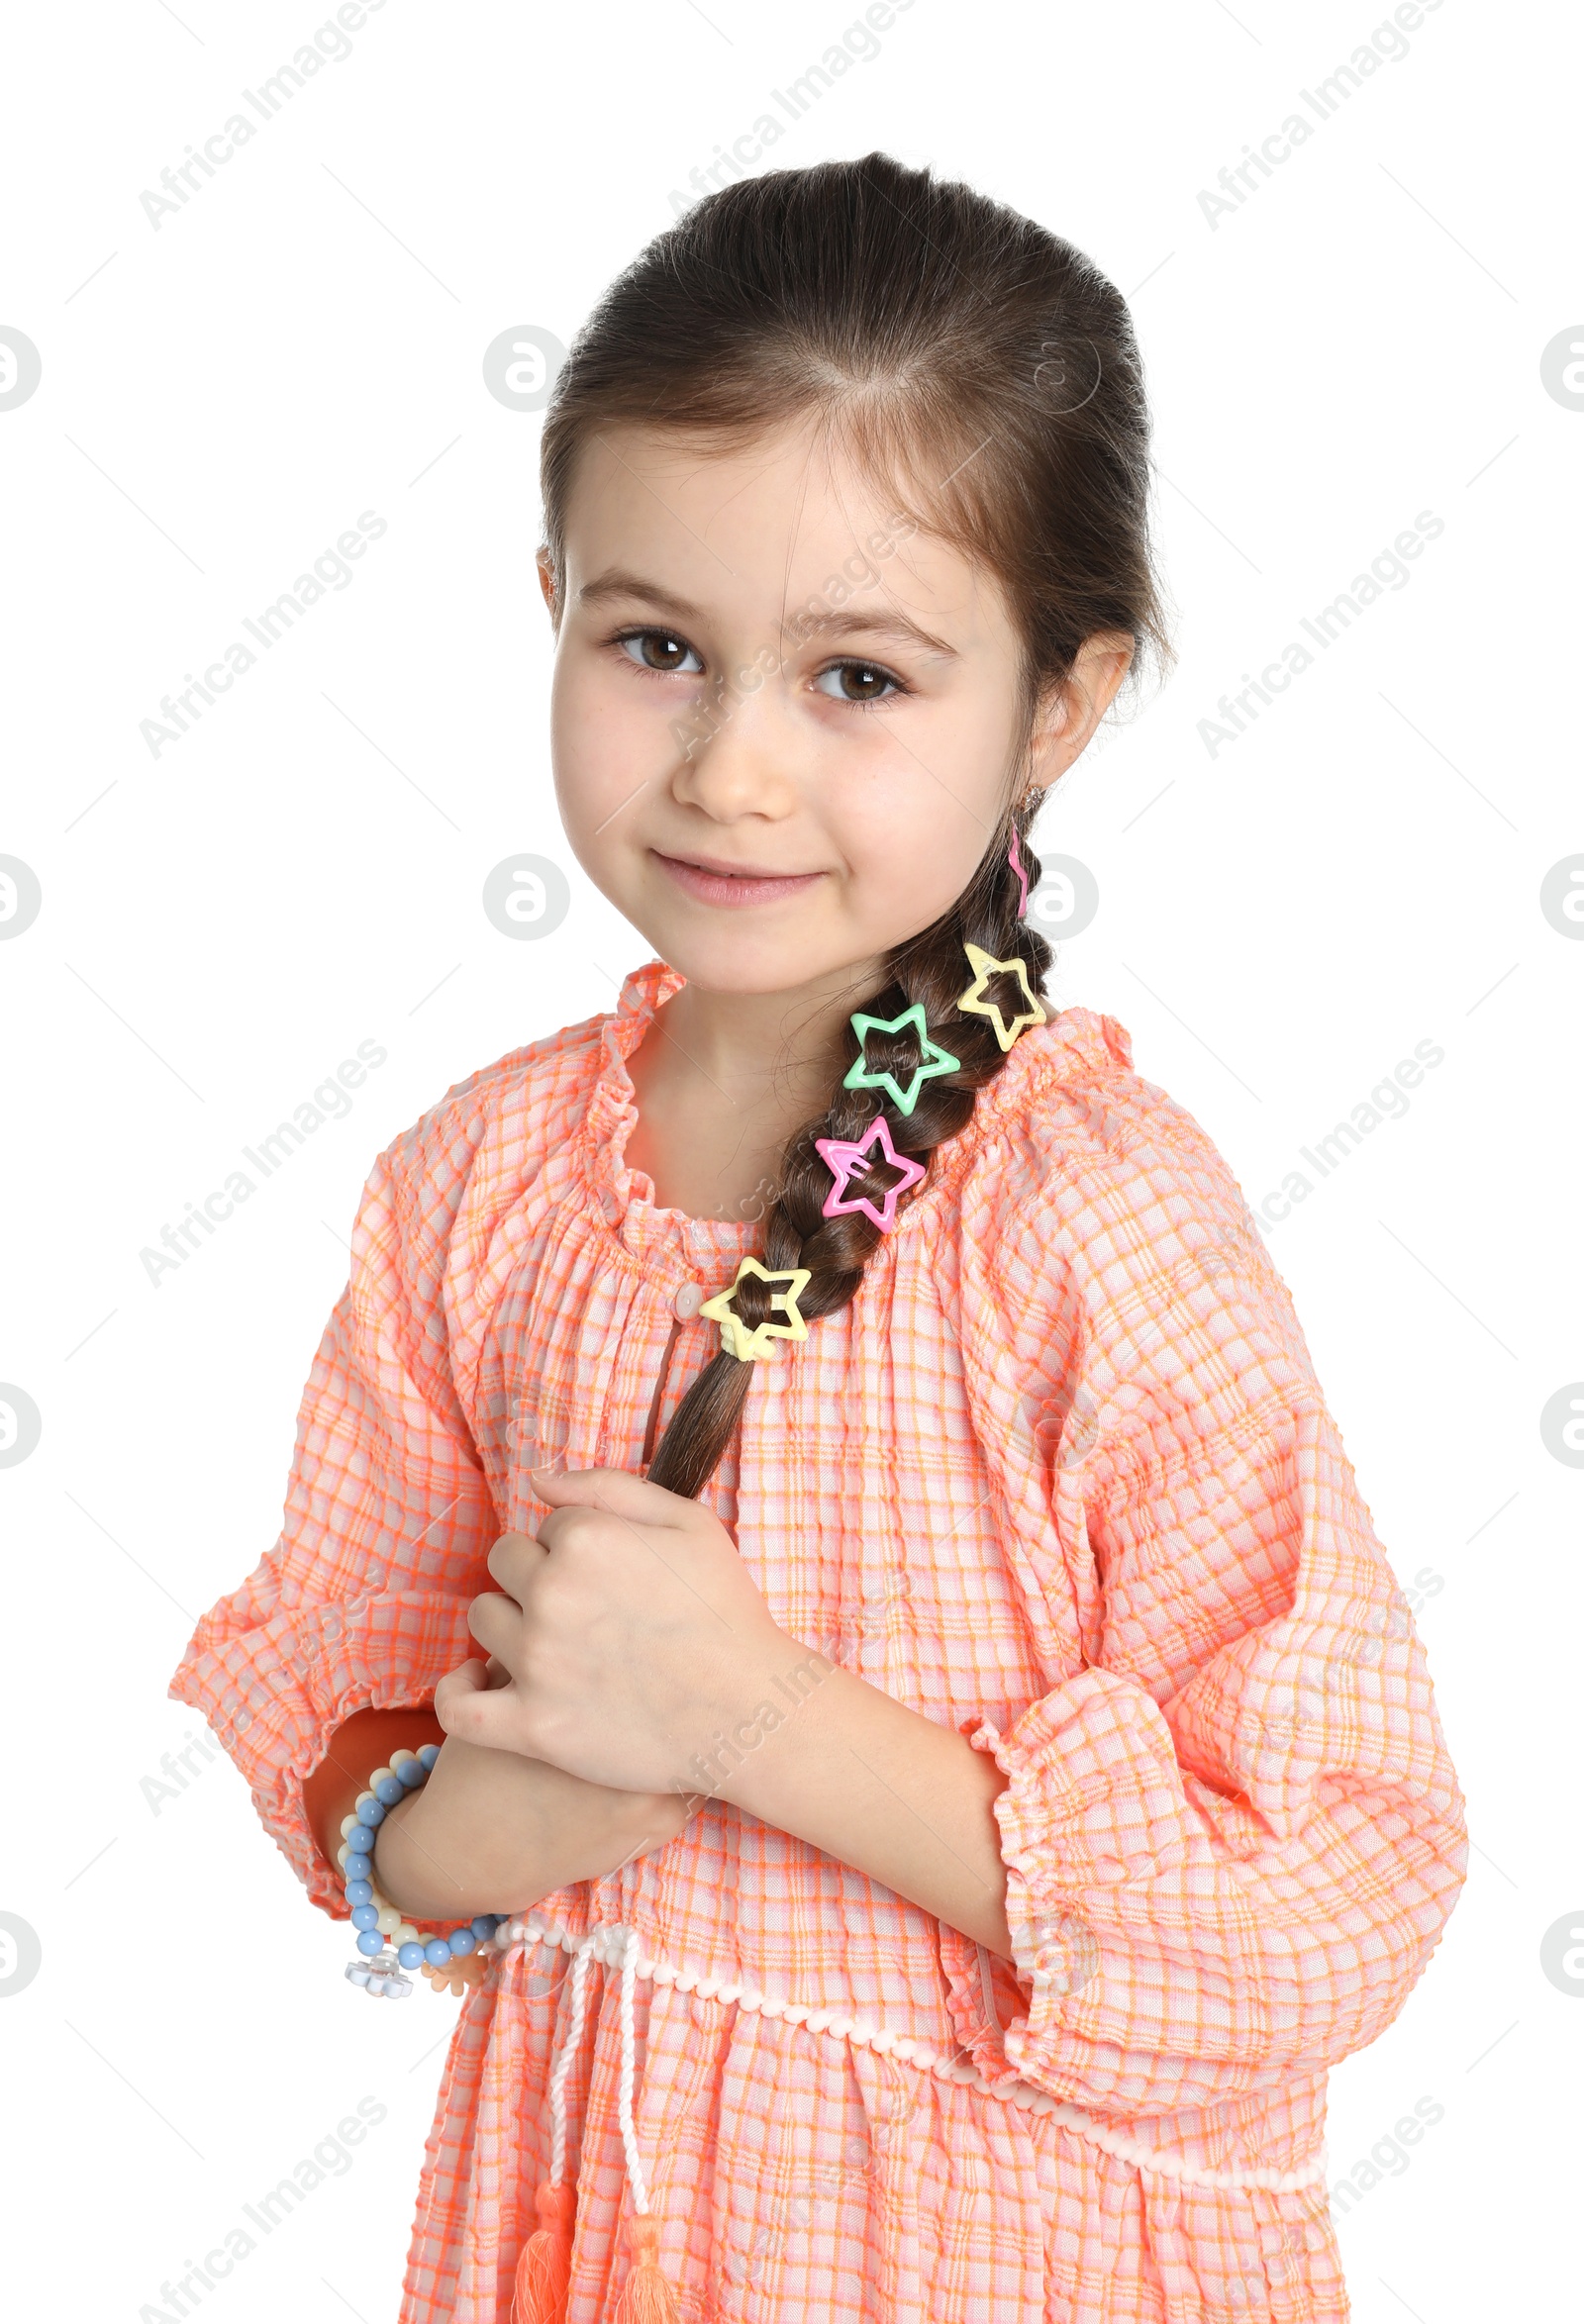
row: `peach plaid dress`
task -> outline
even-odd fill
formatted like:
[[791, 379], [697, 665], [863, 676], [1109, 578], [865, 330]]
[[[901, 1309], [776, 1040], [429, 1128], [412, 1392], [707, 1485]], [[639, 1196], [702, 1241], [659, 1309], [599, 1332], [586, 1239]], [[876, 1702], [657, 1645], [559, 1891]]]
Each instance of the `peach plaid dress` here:
[[[569, 2324], [610, 2319], [629, 2270], [624, 2223], [645, 2203], [689, 2324], [1194, 2324], [1347, 2316], [1322, 2157], [1328, 2069], [1392, 2022], [1437, 1942], [1466, 1868], [1463, 1807], [1422, 1648], [1316, 1379], [1298, 1320], [1230, 1171], [1192, 1115], [1133, 1070], [1129, 1034], [1113, 1017], [1075, 1007], [1024, 1034], [871, 1258], [855, 1301], [757, 1366], [739, 1435], [706, 1491], [783, 1629], [996, 1757], [1015, 1970], [859, 1872], [716, 1800], [658, 1852], [543, 1899], [458, 2015], [420, 2186], [401, 2324], [502, 2324], [553, 2142], [549, 2074], [559, 2046], [562, 2164], [577, 2192]], [[497, 1534], [539, 1525], [527, 1463], [636, 1470], [720, 1339], [677, 1294], [726, 1286], [759, 1229], [656, 1207], [651, 1180], [623, 1159], [637, 1112], [626, 1060], [683, 977], [655, 959], [627, 977], [616, 1008], [518, 1050], [459, 1084], [378, 1159], [358, 1212], [350, 1282], [330, 1318], [303, 1400], [281, 1539], [249, 1579], [201, 1620], [171, 1691], [210, 1719], [316, 1904], [346, 1909], [305, 1821], [300, 1791], [338, 1724], [362, 1706], [421, 1703], [473, 1647], [464, 1618]]]

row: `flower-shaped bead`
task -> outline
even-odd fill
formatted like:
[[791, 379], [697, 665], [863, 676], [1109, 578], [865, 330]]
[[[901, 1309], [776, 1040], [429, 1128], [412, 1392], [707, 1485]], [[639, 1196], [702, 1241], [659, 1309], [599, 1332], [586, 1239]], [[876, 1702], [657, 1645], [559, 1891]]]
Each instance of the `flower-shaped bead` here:
[[444, 1966], [425, 1963], [423, 1972], [437, 1993], [449, 1989], [453, 1996], [460, 1997], [481, 1984], [488, 1968], [489, 1956], [481, 1951], [458, 1958], [453, 1958]]

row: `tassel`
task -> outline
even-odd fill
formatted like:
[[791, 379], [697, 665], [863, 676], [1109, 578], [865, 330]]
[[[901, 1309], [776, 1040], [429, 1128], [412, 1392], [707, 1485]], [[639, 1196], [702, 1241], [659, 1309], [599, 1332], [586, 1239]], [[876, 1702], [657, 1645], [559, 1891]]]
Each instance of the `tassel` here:
[[540, 2224], [523, 2247], [515, 2275], [511, 2324], [564, 2324], [569, 2284], [572, 2231], [575, 2209], [575, 2189], [571, 2184], [552, 2185], [546, 2180], [539, 2185], [535, 2201]]
[[658, 2223], [652, 2215], [634, 2215], [629, 2222], [628, 2237], [633, 2265], [616, 2309], [615, 2324], [682, 2324], [681, 2313], [673, 2287], [661, 2270], [658, 2257]]

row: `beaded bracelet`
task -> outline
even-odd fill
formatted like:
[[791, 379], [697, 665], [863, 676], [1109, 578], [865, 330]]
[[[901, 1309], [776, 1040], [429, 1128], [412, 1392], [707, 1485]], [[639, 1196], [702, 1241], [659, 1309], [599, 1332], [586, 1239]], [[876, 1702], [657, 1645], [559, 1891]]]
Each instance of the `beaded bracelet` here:
[[[406, 1971], [426, 1970], [437, 1991], [454, 1976], [453, 1991], [472, 1979], [451, 1966], [499, 1950], [495, 1935], [511, 1916], [485, 1912], [442, 1937], [426, 1939], [375, 1887], [372, 1875], [377, 1828], [389, 1810], [424, 1784], [440, 1755], [440, 1746], [430, 1742], [417, 1753], [399, 1751], [371, 1777], [352, 1813], [342, 1823], [343, 1843], [338, 1853], [359, 1958], [346, 1965], [346, 1979], [377, 1997], [405, 1998], [414, 1990]], [[396, 1951], [385, 1950], [388, 1937]]]

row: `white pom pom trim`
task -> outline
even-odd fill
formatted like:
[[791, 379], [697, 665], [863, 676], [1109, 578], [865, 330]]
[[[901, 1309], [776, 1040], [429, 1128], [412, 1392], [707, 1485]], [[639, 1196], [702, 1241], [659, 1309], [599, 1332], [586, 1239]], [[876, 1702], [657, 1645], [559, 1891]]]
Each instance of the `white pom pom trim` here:
[[1298, 2169], [1282, 2172], [1266, 2167], [1217, 2169], [1199, 2165], [1103, 2126], [1078, 2107], [1013, 2078], [993, 2082], [960, 2056], [946, 2057], [911, 2037], [846, 2016], [838, 2009], [767, 1994], [725, 1977], [685, 1968], [630, 1950], [636, 1934], [621, 1922], [604, 1923], [580, 1936], [559, 1924], [545, 1924], [530, 1916], [514, 1918], [497, 1932], [495, 1945], [503, 1953], [516, 1945], [549, 1945], [641, 1978], [653, 1985], [795, 2027], [905, 2063], [940, 2081], [1041, 2117], [1050, 2117], [1082, 2139], [1134, 2167], [1184, 2184], [1225, 2189], [1262, 2188], [1278, 2192], [1296, 2191], [1324, 2182], [1329, 2168], [1325, 2147]]

